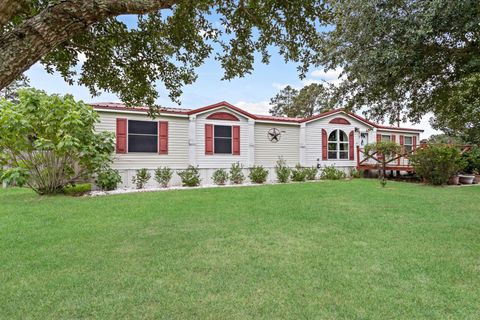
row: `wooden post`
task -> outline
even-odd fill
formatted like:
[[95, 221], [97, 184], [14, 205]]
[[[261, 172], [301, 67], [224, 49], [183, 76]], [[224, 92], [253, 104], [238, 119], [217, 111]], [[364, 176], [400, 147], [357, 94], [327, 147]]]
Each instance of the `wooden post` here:
[[357, 146], [357, 169], [359, 169], [360, 159], [360, 146]]

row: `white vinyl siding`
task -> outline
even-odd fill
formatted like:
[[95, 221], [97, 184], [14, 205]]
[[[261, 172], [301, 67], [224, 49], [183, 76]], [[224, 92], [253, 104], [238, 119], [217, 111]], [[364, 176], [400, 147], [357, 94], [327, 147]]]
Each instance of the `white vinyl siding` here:
[[[356, 166], [356, 147], [360, 141], [360, 132], [365, 132], [369, 127], [353, 118], [345, 115], [334, 114], [328, 117], [306, 123], [306, 166], [313, 166], [319, 163], [323, 166], [328, 165], [333, 165], [343, 167], [352, 167]], [[345, 132], [348, 138], [351, 131], [356, 128], [360, 131], [354, 132], [354, 160], [342, 159], [322, 161], [322, 129], [325, 129], [327, 133], [327, 139], [332, 131], [339, 129]], [[350, 125], [334, 124], [328, 123], [334, 118], [338, 118], [338, 117], [346, 119], [351, 123]]]
[[[261, 165], [269, 167], [273, 167], [280, 156], [282, 156], [289, 166], [293, 166], [299, 162], [300, 144], [299, 136], [300, 134], [300, 125], [284, 125], [272, 123], [273, 124], [256, 123], [254, 131], [255, 133], [255, 147], [254, 160], [256, 165]], [[280, 138], [278, 142], [274, 143], [269, 140], [267, 135], [269, 130], [276, 127], [280, 132]]]
[[[196, 118], [195, 133], [196, 137], [195, 141], [196, 145], [195, 151], [196, 163], [200, 168], [230, 168], [231, 164], [238, 161], [246, 167], [248, 166], [249, 147], [248, 140], [248, 120], [243, 116], [232, 112], [228, 109], [224, 108], [219, 108], [203, 114], [198, 115]], [[205, 124], [228, 126], [240, 126], [240, 155], [224, 154], [205, 155]], [[241, 121], [218, 120], [206, 119], [209, 115], [218, 112], [227, 112], [235, 115]], [[186, 134], [188, 137], [188, 132]]]
[[100, 118], [100, 122], [96, 124], [95, 128], [97, 132], [104, 131], [113, 132], [115, 135], [116, 127], [116, 118], [125, 118], [129, 120], [154, 121], [168, 121], [169, 126], [168, 141], [168, 155], [161, 155], [157, 153], [140, 153], [114, 154], [114, 159], [113, 168], [118, 169], [137, 169], [141, 168], [154, 169], [160, 166], [168, 166], [174, 169], [179, 168], [184, 168], [189, 165], [188, 158], [188, 118], [170, 117], [158, 117], [153, 120], [146, 115], [132, 114], [126, 114], [111, 112], [106, 112], [98, 111]]

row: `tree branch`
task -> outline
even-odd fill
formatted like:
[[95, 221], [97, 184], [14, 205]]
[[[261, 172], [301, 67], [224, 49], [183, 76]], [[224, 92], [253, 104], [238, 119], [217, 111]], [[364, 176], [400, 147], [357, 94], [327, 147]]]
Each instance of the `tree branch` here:
[[6, 25], [12, 18], [14, 16], [23, 9], [26, 4], [26, 0], [0, 0], [0, 28]]
[[[100, 21], [123, 14], [144, 14], [170, 8], [179, 0], [62, 0], [54, 4], [50, 5], [38, 14], [11, 31], [0, 36], [0, 90], [5, 87], [21, 74], [63, 42], [85, 30], [93, 24]], [[0, 0], [2, 6], [15, 2], [15, 0]], [[4, 15], [0, 7], [1, 17], [8, 18], [8, 13]]]

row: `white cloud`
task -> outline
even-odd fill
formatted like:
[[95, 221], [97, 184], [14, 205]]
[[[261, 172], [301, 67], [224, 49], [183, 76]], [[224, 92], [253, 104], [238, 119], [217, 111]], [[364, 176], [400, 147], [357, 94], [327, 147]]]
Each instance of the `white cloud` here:
[[313, 84], [313, 83], [320, 84], [324, 83], [325, 81], [314, 79], [310, 79], [306, 78], [308, 79], [303, 79], [302, 82], [302, 87], [305, 86], [307, 86]]
[[87, 59], [86, 55], [84, 53], [80, 52], [81, 53], [78, 53], [77, 57], [80, 64], [83, 64]]
[[315, 78], [320, 78], [324, 80], [331, 80], [338, 79], [340, 75], [343, 70], [342, 68], [338, 68], [336, 69], [325, 71], [323, 69], [319, 69], [312, 71], [310, 75]]
[[251, 113], [256, 114], [264, 115], [268, 115], [268, 111], [270, 108], [269, 101], [248, 102], [244, 101], [240, 101], [235, 104], [235, 106], [236, 106]]
[[[314, 83], [327, 83], [335, 85], [338, 85], [342, 80], [340, 77], [340, 75], [343, 70], [342, 68], [337, 68], [337, 69], [325, 71], [323, 69], [319, 69], [315, 70], [310, 73], [311, 78], [304, 79], [302, 82], [304, 85], [308, 85]], [[316, 79], [311, 79], [314, 78]]]
[[288, 84], [276, 83], [276, 82], [272, 84], [272, 87], [277, 88], [275, 89], [281, 90], [288, 86]]
[[411, 128], [422, 129], [425, 131], [420, 135], [421, 139], [427, 138], [434, 134], [439, 134], [443, 132], [436, 130], [432, 128], [429, 122], [430, 118], [433, 117], [433, 113], [429, 113], [422, 117], [422, 118], [418, 124], [411, 124], [408, 120], [406, 124], [400, 124], [400, 126], [408, 127]]

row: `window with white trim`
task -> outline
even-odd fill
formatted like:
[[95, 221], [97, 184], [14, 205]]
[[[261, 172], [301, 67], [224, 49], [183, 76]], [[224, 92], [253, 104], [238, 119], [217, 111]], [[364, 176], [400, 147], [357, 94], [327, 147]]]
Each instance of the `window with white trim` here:
[[381, 141], [391, 141], [391, 135], [381, 135]]
[[158, 149], [158, 122], [148, 121], [128, 120], [128, 152], [157, 153]]
[[411, 136], [404, 136], [404, 148], [406, 152], [408, 152], [412, 151], [413, 147], [413, 137]]
[[333, 131], [329, 134], [328, 141], [328, 160], [349, 160], [349, 142], [347, 134], [343, 131], [339, 129]]
[[216, 125], [214, 125], [214, 154], [231, 154], [232, 152], [232, 126]]

